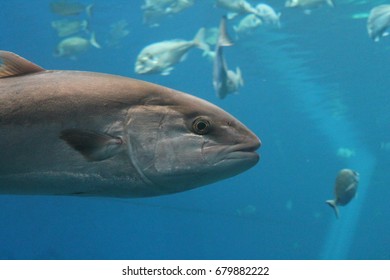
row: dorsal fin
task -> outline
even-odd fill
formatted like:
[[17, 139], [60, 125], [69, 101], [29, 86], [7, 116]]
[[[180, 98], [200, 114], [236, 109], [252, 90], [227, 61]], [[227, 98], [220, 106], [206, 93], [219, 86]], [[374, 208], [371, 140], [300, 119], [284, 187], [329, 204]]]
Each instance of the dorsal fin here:
[[11, 52], [5, 51], [0, 51], [0, 78], [10, 77], [13, 76], [23, 75], [44, 71], [46, 70], [37, 65]]

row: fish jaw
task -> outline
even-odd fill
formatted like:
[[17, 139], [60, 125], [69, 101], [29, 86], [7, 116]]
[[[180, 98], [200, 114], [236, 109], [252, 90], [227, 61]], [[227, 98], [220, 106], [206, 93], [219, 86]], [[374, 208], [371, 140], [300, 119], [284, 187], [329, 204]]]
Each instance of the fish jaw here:
[[248, 130], [248, 137], [244, 140], [236, 144], [223, 146], [215, 145], [211, 145], [202, 149], [202, 153], [212, 167], [220, 170], [221, 174], [229, 174], [226, 176], [233, 176], [243, 172], [249, 169], [257, 164], [261, 156], [256, 152], [261, 145], [261, 141], [258, 137]]

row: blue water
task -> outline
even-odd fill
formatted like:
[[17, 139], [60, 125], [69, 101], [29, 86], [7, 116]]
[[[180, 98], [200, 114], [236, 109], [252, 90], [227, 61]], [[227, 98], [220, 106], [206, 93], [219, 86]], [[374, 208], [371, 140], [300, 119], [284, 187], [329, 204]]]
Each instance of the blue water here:
[[[390, 149], [381, 149], [381, 143], [390, 142], [390, 62], [390, 38], [385, 38], [376, 44], [369, 39], [366, 30], [366, 19], [352, 19], [353, 14], [367, 12], [373, 7], [387, 1], [350, 1], [336, 0], [336, 8], [323, 7], [306, 16], [301, 10], [285, 9], [283, 0], [267, 0], [269, 4], [282, 13], [280, 29], [261, 27], [254, 35], [236, 41], [235, 45], [224, 52], [230, 68], [240, 66], [246, 84], [237, 95], [232, 95], [223, 100], [217, 99], [212, 87], [212, 64], [204, 58], [199, 50], [192, 50], [186, 61], [176, 66], [170, 76], [134, 74], [135, 58], [142, 48], [151, 43], [174, 38], [191, 39], [200, 27], [216, 27], [225, 10], [215, 8], [212, 0], [197, 0], [193, 7], [163, 21], [154, 29], [142, 24], [141, 0], [94, 1], [95, 9], [90, 25], [103, 49], [91, 48], [75, 60], [52, 56], [59, 40], [50, 23], [62, 18], [50, 12], [48, 0], [32, 1], [13, 0], [0, 2], [0, 49], [12, 51], [48, 69], [69, 69], [112, 73], [157, 83], [199, 96], [227, 110], [253, 130], [262, 139], [261, 160], [257, 166], [233, 178], [187, 192], [161, 197], [141, 199], [122, 199], [33, 196], [0, 196], [0, 259], [390, 259]], [[359, 172], [361, 180], [357, 197], [348, 205], [340, 208], [341, 218], [337, 221], [333, 212], [323, 201], [333, 198], [333, 185], [336, 174], [341, 168], [352, 168]], [[128, 22], [130, 33], [115, 47], [109, 47], [109, 25], [122, 19]], [[337, 150], [342, 147], [355, 151], [355, 155], [349, 158], [337, 156]]]

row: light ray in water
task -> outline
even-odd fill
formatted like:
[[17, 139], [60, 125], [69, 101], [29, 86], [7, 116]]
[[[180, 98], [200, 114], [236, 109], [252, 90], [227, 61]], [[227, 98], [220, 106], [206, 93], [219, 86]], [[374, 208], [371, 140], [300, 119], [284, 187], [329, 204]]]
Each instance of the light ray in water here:
[[[328, 136], [328, 141], [334, 151], [346, 144], [352, 149], [356, 151], [356, 157], [345, 158], [345, 168], [350, 168], [355, 170], [360, 173], [360, 180], [358, 190], [358, 197], [353, 200], [347, 207], [343, 207], [341, 211], [341, 218], [331, 222], [326, 240], [323, 241], [324, 246], [319, 253], [319, 258], [324, 259], [347, 259], [360, 216], [370, 184], [370, 179], [373, 173], [375, 166], [375, 158], [359, 139], [362, 139], [358, 130], [357, 132], [356, 125], [344, 114], [334, 114], [334, 109], [330, 106], [319, 106], [319, 104], [325, 104], [329, 102], [329, 93], [335, 90], [324, 85], [320, 85], [311, 77], [317, 75], [314, 70], [302, 64], [302, 58], [293, 57], [281, 47], [268, 44], [264, 44], [262, 52], [267, 54], [267, 58], [272, 57], [272, 62], [263, 63], [276, 71], [280, 81], [287, 81], [287, 87], [302, 106], [301, 109], [305, 110], [307, 114], [317, 125], [319, 129], [323, 134]], [[294, 71], [293, 65], [299, 68], [299, 72]], [[286, 70], [286, 64], [290, 66]]]

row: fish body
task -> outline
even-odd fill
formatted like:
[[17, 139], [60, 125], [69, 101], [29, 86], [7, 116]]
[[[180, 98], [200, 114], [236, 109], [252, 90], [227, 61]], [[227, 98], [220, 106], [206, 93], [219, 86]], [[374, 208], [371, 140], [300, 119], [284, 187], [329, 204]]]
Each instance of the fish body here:
[[57, 20], [52, 22], [51, 25], [56, 31], [59, 37], [65, 37], [78, 33], [82, 31], [87, 31], [88, 27], [88, 23], [87, 20], [81, 20], [83, 21], [77, 20], [73, 20], [63, 19], [61, 20]]
[[127, 21], [125, 20], [120, 20], [116, 22], [115, 22], [110, 25], [109, 36], [108, 40], [106, 41], [108, 46], [113, 47], [118, 47], [121, 45], [121, 41], [130, 34], [130, 30], [128, 26], [129, 25]]
[[251, 4], [244, 0], [216, 0], [216, 6], [227, 10], [231, 13], [234, 13], [228, 18], [234, 17], [234, 15], [241, 14], [253, 13], [256, 14], [256, 10], [255, 8], [251, 6]]
[[257, 10], [257, 14], [265, 24], [274, 25], [278, 27], [280, 27], [280, 19], [281, 13], [276, 13], [274, 9], [270, 6], [266, 4], [259, 4], [254, 8]]
[[344, 206], [348, 204], [355, 196], [357, 191], [359, 180], [359, 174], [351, 169], [342, 169], [338, 174], [336, 178], [334, 189], [335, 198], [332, 200], [327, 200], [326, 203], [331, 206], [334, 210], [337, 218], [339, 217], [339, 212], [338, 207], [339, 205]]
[[203, 42], [204, 34], [204, 28], [201, 28], [195, 37], [192, 41], [181, 40], [179, 39], [163, 41], [146, 46], [140, 53], [137, 58], [135, 65], [135, 72], [138, 74], [150, 74], [159, 73], [163, 75], [169, 75], [172, 70], [174, 65], [185, 60], [188, 51], [194, 47], [198, 47], [206, 51], [208, 50], [208, 45]]
[[222, 17], [220, 24], [218, 41], [213, 55], [214, 58], [213, 63], [213, 86], [216, 92], [217, 98], [223, 99], [230, 93], [237, 92], [239, 86], [243, 85], [243, 81], [240, 70], [238, 67], [236, 73], [228, 69], [227, 63], [223, 53], [223, 48], [233, 45], [233, 44], [227, 32], [226, 23], [226, 17]]
[[380, 38], [388, 35], [387, 31], [390, 25], [390, 5], [380, 5], [378, 6], [373, 8], [370, 12], [367, 22], [367, 29], [369, 37], [373, 39], [373, 40], [377, 42]]
[[143, 11], [143, 22], [148, 25], [152, 27], [158, 26], [162, 18], [175, 14], [179, 13], [186, 9], [190, 7], [194, 4], [194, 0], [147, 0], [141, 8]]
[[313, 8], [321, 6], [325, 4], [326, 4], [331, 7], [334, 7], [334, 3], [333, 0], [287, 0], [285, 3], [285, 7], [289, 7], [291, 8], [295, 7], [308, 8]]
[[249, 14], [242, 19], [237, 26], [233, 26], [233, 28], [237, 35], [237, 37], [246, 36], [244, 35], [249, 35], [252, 33], [262, 24], [262, 20], [255, 15], [253, 14]]
[[94, 46], [96, 48], [101, 48], [99, 44], [96, 41], [94, 33], [92, 33], [90, 38], [89, 40], [83, 37], [78, 36], [74, 36], [63, 39], [56, 47], [55, 56], [64, 57], [74, 58], [82, 53], [86, 52], [89, 48], [90, 46]]
[[83, 4], [77, 2], [59, 1], [57, 2], [51, 2], [50, 5], [50, 9], [52, 13], [62, 16], [75, 16], [79, 15], [85, 11], [88, 16], [92, 16], [92, 14], [93, 4], [87, 5], [87, 6]]
[[75, 71], [48, 71], [10, 52], [0, 51], [0, 59], [3, 63], [0, 67], [0, 148], [2, 155], [0, 159], [0, 194], [100, 196], [109, 197], [137, 197], [156, 196], [185, 191], [227, 178], [243, 172], [256, 164], [260, 158], [255, 151], [260, 145], [259, 139], [247, 128], [235, 118], [215, 105], [190, 95], [157, 85], [124, 77], [98, 73]]

